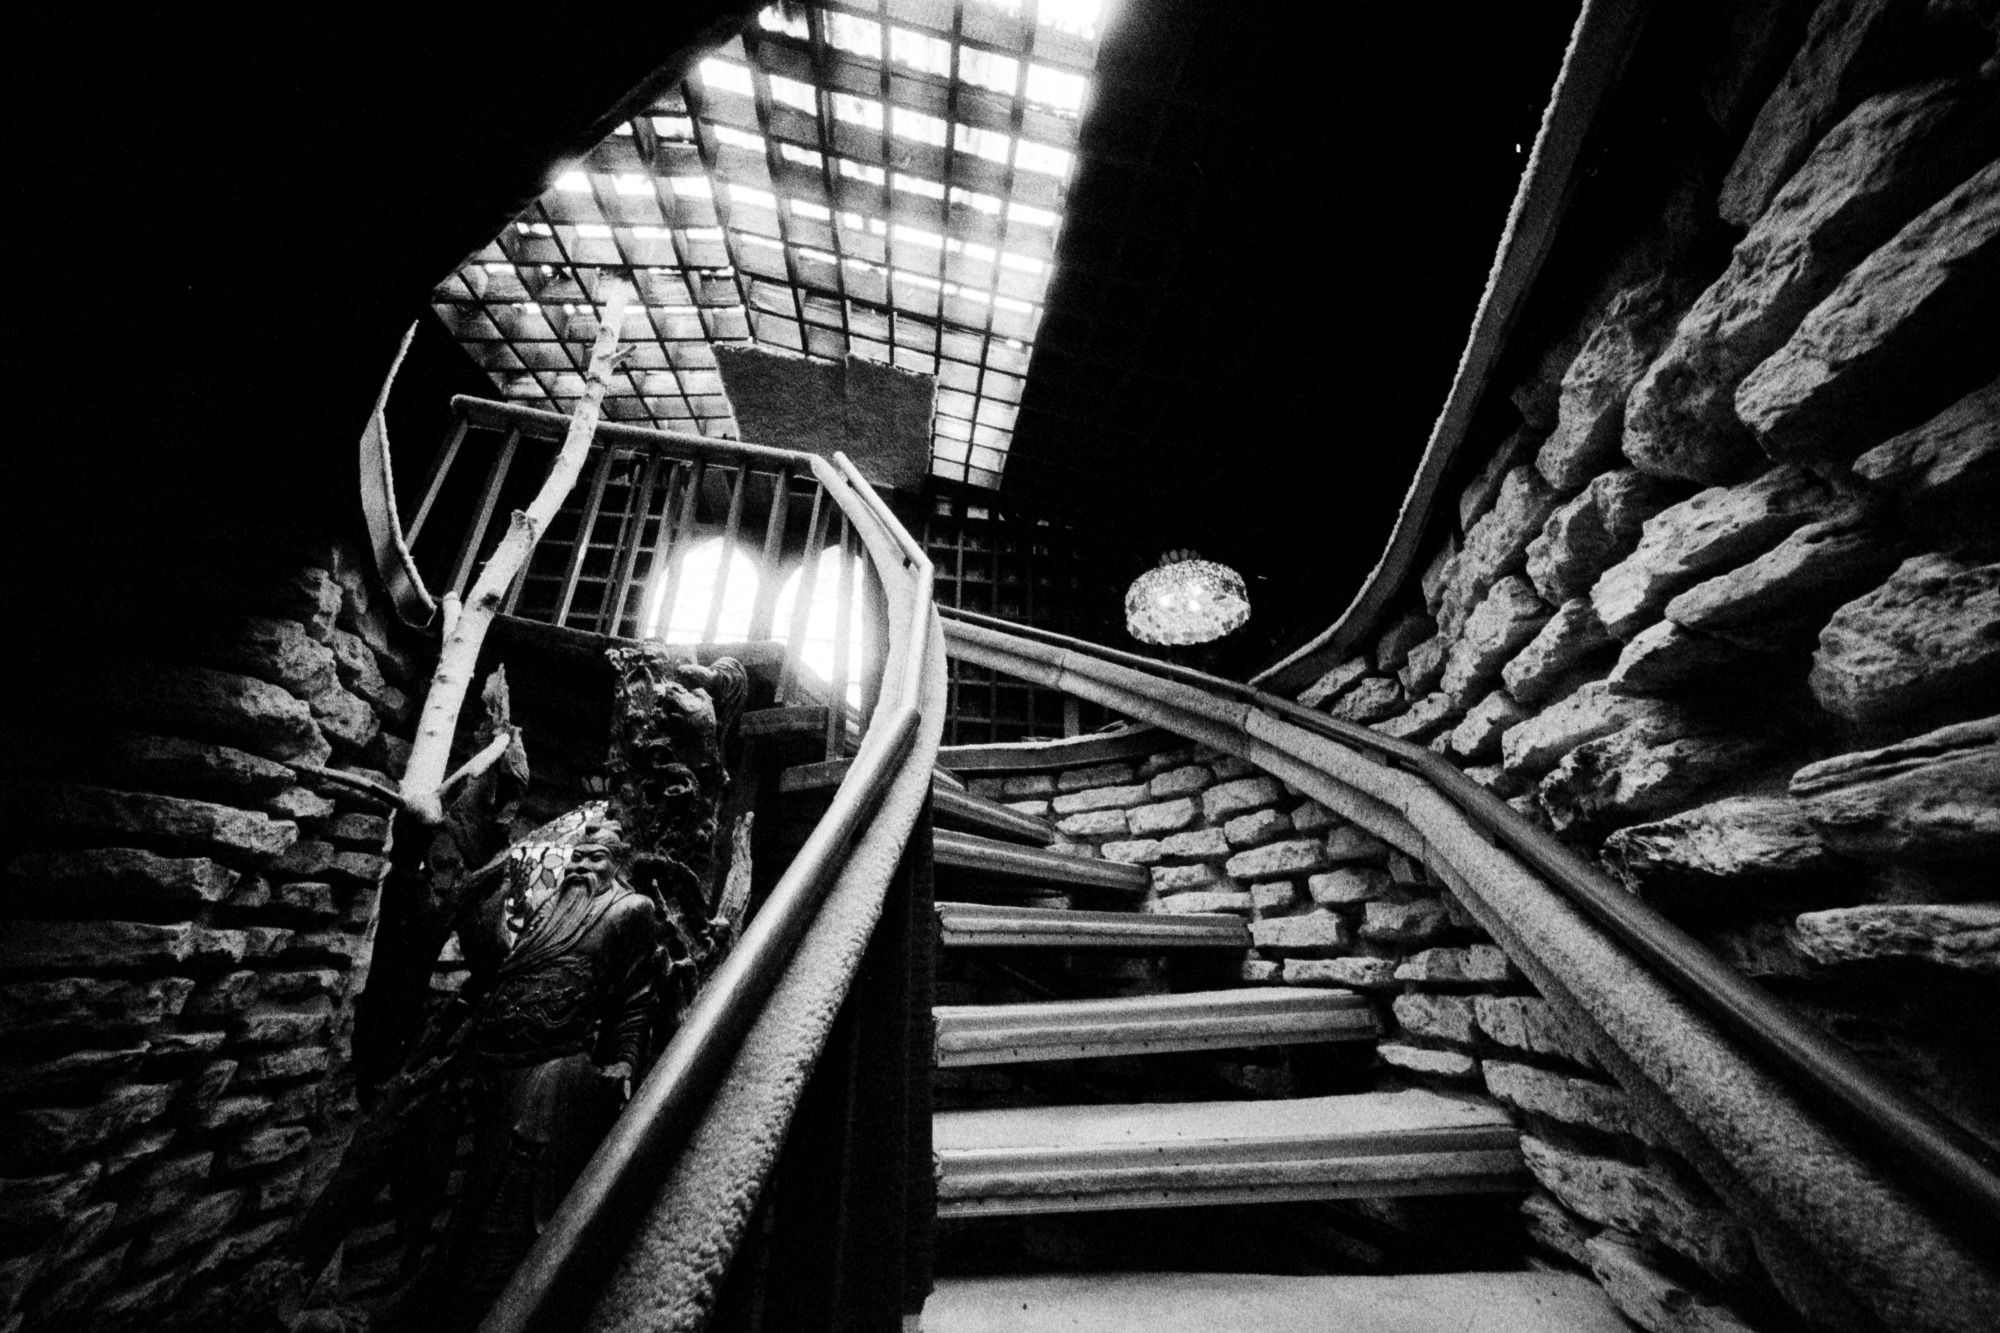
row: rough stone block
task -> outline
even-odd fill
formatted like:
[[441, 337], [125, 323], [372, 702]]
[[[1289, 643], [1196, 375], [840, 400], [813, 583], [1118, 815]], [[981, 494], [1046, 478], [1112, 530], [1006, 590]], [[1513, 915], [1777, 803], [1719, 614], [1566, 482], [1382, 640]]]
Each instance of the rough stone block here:
[[1479, 1061], [1471, 1055], [1458, 1051], [1440, 1050], [1393, 1042], [1383, 1042], [1378, 1045], [1377, 1054], [1385, 1064], [1409, 1073], [1460, 1081], [1474, 1081], [1479, 1075]]
[[1330, 959], [1285, 959], [1283, 965], [1283, 980], [1287, 985], [1332, 986], [1368, 990], [1384, 990], [1394, 987], [1394, 964], [1385, 958], [1350, 956]]
[[1303, 915], [1252, 921], [1251, 928], [1253, 947], [1278, 952], [1324, 956], [1344, 951], [1352, 941], [1347, 926], [1338, 915], [1323, 911], [1314, 911]]
[[1499, 755], [1502, 734], [1529, 717], [1529, 711], [1504, 690], [1494, 690], [1472, 706], [1450, 734], [1451, 751], [1467, 760], [1485, 759]]
[[248, 804], [260, 803], [293, 786], [297, 779], [291, 767], [229, 745], [129, 731], [109, 739], [102, 753], [107, 785]]
[[203, 664], [249, 675], [278, 686], [298, 698], [307, 700], [336, 683], [335, 655], [329, 646], [308, 635], [304, 625], [297, 621], [270, 617], [250, 617], [225, 632], [209, 635], [196, 649]]
[[1444, 544], [1434, 552], [1419, 579], [1420, 589], [1427, 611], [1435, 614], [1441, 602], [1443, 592], [1452, 577], [1461, 548], [1457, 534], [1448, 534]]
[[1476, 1031], [1471, 997], [1412, 992], [1396, 996], [1391, 1005], [1392, 1013], [1404, 1032], [1418, 1038], [1440, 1041], [1450, 1045], [1470, 1047], [1475, 1043]]
[[1282, 976], [1282, 964], [1276, 961], [1259, 959], [1245, 959], [1239, 965], [1239, 979], [1248, 984], [1274, 984], [1280, 981]]
[[1469, 532], [1435, 614], [1441, 633], [1449, 638], [1458, 635], [1468, 614], [1496, 581], [1523, 568], [1529, 543], [1538, 534], [1562, 498], [1532, 466], [1522, 466], [1509, 473], [1492, 508]]
[[1505, 666], [1500, 674], [1503, 685], [1520, 703], [1532, 705], [1558, 695], [1577, 669], [1597, 653], [1617, 643], [1597, 617], [1587, 598], [1575, 598], [1563, 604], [1535, 635]]
[[1236, 883], [1227, 877], [1215, 865], [1197, 864], [1176, 866], [1153, 866], [1150, 871], [1153, 891], [1162, 896], [1188, 891], [1218, 889], [1235, 890]]
[[1581, 1267], [1588, 1266], [1584, 1244], [1596, 1232], [1596, 1228], [1576, 1217], [1545, 1192], [1537, 1190], [1523, 1200], [1519, 1208], [1525, 1231], [1533, 1242]]
[[1442, 688], [1458, 706], [1465, 707], [1497, 676], [1502, 666], [1538, 633], [1553, 613], [1526, 580], [1516, 575], [1498, 580], [1467, 620], [1462, 633], [1451, 649], [1442, 678]]
[[1061, 816], [1112, 809], [1123, 810], [1144, 804], [1151, 799], [1144, 785], [1125, 785], [1084, 790], [1056, 796], [1051, 803], [1054, 814]]
[[1288, 912], [1302, 901], [1296, 885], [1288, 880], [1254, 884], [1250, 887], [1253, 909], [1260, 915], [1274, 915]]
[[1530, 1065], [1487, 1058], [1483, 1067], [1488, 1090], [1496, 1097], [1519, 1111], [1602, 1133], [1658, 1142], [1657, 1134], [1637, 1113], [1623, 1090], [1603, 1081], [1568, 1076]]
[[1070, 815], [1056, 821], [1056, 829], [1066, 836], [1080, 838], [1124, 838], [1129, 832], [1127, 812], [1121, 809], [1098, 809]]
[[292, 786], [262, 802], [259, 808], [274, 817], [299, 823], [317, 823], [332, 815], [336, 808], [335, 803], [304, 786]]
[[1639, 543], [1645, 522], [1685, 495], [1682, 488], [1627, 467], [1597, 476], [1574, 498], [1555, 509], [1526, 551], [1526, 574], [1535, 589], [1552, 605], [1585, 595], [1604, 571], [1630, 554]]
[[1801, 914], [1793, 925], [1793, 940], [1800, 953], [1823, 968], [1888, 960], [1922, 963], [1990, 976], [2000, 975], [2000, 903], [1934, 904], [1870, 904]]
[[335, 684], [328, 687], [308, 701], [314, 720], [322, 734], [335, 746], [336, 752], [359, 754], [375, 742], [380, 732], [380, 719], [366, 701]]
[[300, 1126], [265, 1127], [246, 1135], [218, 1156], [216, 1166], [218, 1171], [226, 1173], [267, 1168], [281, 1163], [303, 1151], [310, 1142], [311, 1132]]
[[1156, 909], [1161, 912], [1202, 914], [1223, 913], [1247, 915], [1253, 911], [1253, 900], [1250, 892], [1202, 891], [1172, 895], [1160, 900]]
[[1524, 773], [1542, 772], [1579, 746], [1637, 723], [1655, 732], [1670, 731], [1677, 715], [1666, 705], [1613, 693], [1605, 682], [1589, 682], [1567, 697], [1502, 733], [1502, 753], [1507, 770]]
[[1330, 871], [1310, 876], [1307, 882], [1309, 893], [1313, 901], [1323, 906], [1348, 906], [1367, 902], [1385, 896], [1391, 889], [1391, 880], [1387, 871], [1371, 866], [1344, 866]]
[[41, 1175], [52, 1171], [65, 1159], [104, 1144], [159, 1117], [170, 1104], [180, 1085], [173, 1083], [125, 1083], [109, 1089], [84, 1106], [38, 1107], [0, 1113], [0, 1170], [13, 1175]]
[[1424, 949], [1413, 955], [1396, 968], [1396, 980], [1428, 985], [1449, 984], [1498, 984], [1510, 980], [1516, 974], [1503, 951], [1492, 945], [1473, 945], [1466, 947], [1436, 947]]
[[2000, 716], [1938, 729], [1881, 749], [1851, 753], [1808, 765], [1794, 774], [1789, 791], [1806, 818], [1830, 846], [1843, 854], [1883, 861], [1989, 861], [2000, 855]]
[[1136, 836], [1151, 836], [1184, 830], [1196, 822], [1197, 814], [1194, 802], [1186, 797], [1153, 804], [1135, 807], [1129, 811], [1128, 820], [1131, 832]]
[[1745, 1273], [1750, 1261], [1749, 1240], [1744, 1228], [1714, 1203], [1698, 1198], [1665, 1174], [1636, 1167], [1622, 1161], [1567, 1150], [1530, 1135], [1523, 1135], [1519, 1146], [1532, 1174], [1567, 1208], [1596, 1223], [1646, 1237], [1677, 1252], [1718, 1278], [1729, 1280]]
[[[1371, 676], [1361, 681], [1351, 690], [1337, 699], [1327, 711], [1333, 718], [1362, 725], [1368, 725], [1392, 715], [1402, 706], [1403, 688], [1396, 680], [1379, 676]], [[1435, 659], [1440, 671], [1442, 646], [1439, 645], [1439, 656]], [[1413, 662], [1423, 651], [1421, 647], [1412, 657]]]
[[1162, 856], [1186, 859], [1216, 860], [1228, 856], [1230, 851], [1223, 830], [1219, 828], [1205, 828], [1172, 834], [1160, 840]]
[[385, 679], [375, 654], [360, 637], [336, 626], [328, 640], [340, 683], [380, 713], [398, 721], [403, 720], [410, 706], [408, 697]]
[[140, 843], [156, 848], [260, 866], [285, 850], [297, 838], [297, 826], [254, 812], [203, 801], [72, 784], [25, 782], [0, 787], [0, 810], [19, 827], [126, 845]]
[[1368, 658], [1358, 656], [1342, 662], [1329, 669], [1298, 695], [1297, 702], [1306, 707], [1320, 708], [1337, 697], [1369, 672]]
[[1305, 838], [1287, 840], [1240, 852], [1230, 857], [1224, 867], [1231, 877], [1241, 881], [1261, 880], [1305, 874], [1321, 869], [1327, 862], [1324, 846], [1318, 839]]
[[1284, 793], [1275, 779], [1260, 775], [1221, 783], [1204, 791], [1201, 798], [1203, 811], [1210, 822], [1221, 822], [1241, 813], [1262, 807], [1274, 806], [1282, 801]]
[[1229, 820], [1224, 827], [1225, 837], [1232, 849], [1242, 849], [1260, 846], [1294, 832], [1289, 818], [1283, 811], [1267, 809], [1239, 815]]
[[1731, 797], [1656, 821], [1619, 830], [1606, 839], [1602, 858], [1632, 892], [1653, 900], [1691, 890], [1715, 893], [1738, 881], [1822, 873], [1831, 866], [1827, 848], [1793, 800], [1775, 796]]
[[1009, 799], [1053, 796], [1056, 789], [1054, 775], [1042, 773], [1010, 776], [1002, 779], [999, 795]]
[[1616, 638], [1627, 639], [1658, 617], [1673, 596], [1706, 577], [1760, 555], [1798, 527], [1822, 514], [1834, 504], [1826, 484], [1802, 469], [1780, 466], [1743, 485], [1710, 488], [1655, 515], [1644, 524], [1642, 537], [1632, 554], [1605, 572], [1591, 589], [1590, 599], [1599, 619]]
[[1148, 794], [1157, 801], [1191, 796], [1209, 785], [1213, 781], [1211, 771], [1206, 766], [1189, 764], [1180, 766], [1152, 776], [1147, 783]]
[[0, 1031], [40, 1037], [107, 1037], [157, 1025], [179, 1013], [196, 984], [190, 978], [172, 977], [142, 982], [83, 977], [64, 977], [59, 979], [20, 982], [0, 987]]
[[1738, 1318], [1729, 1308], [1663, 1271], [1638, 1246], [1612, 1232], [1583, 1241], [1583, 1262], [1621, 1312], [1640, 1328], [1653, 1333], [1756, 1333], [1753, 1325]]
[[381, 815], [357, 812], [349, 812], [327, 821], [319, 831], [322, 837], [336, 845], [379, 854], [386, 844], [389, 831], [389, 821]]
[[1774, 352], [1857, 262], [1979, 165], [2000, 125], [2000, 111], [1971, 84], [1947, 80], [1898, 89], [1864, 101], [1828, 133], [1737, 247], [1725, 271], [1695, 302], [1663, 353], [1634, 391], [1626, 420], [1625, 453], [1643, 470], [1703, 482], [1729, 481], [1754, 468], [1759, 453], [1735, 412], [1735, 389], [1752, 368]]
[[246, 1086], [304, 1077], [325, 1072], [329, 1064], [329, 1055], [326, 1049], [314, 1045], [260, 1054], [240, 1062], [237, 1074], [238, 1083]]
[[1604, 821], [1627, 821], [1658, 815], [1685, 804], [1703, 790], [1739, 772], [1767, 751], [1769, 743], [1759, 738], [1730, 735], [1682, 736], [1655, 744], [1645, 727], [1629, 727], [1573, 749], [1537, 787], [1539, 803], [1556, 832], [1584, 831]]
[[1434, 897], [1401, 902], [1375, 900], [1365, 903], [1361, 937], [1372, 942], [1416, 945], [1430, 941], [1450, 928], [1443, 903]]
[[1811, 634], [1838, 604], [1873, 585], [1894, 567], [1899, 557], [1893, 540], [1860, 505], [1823, 520], [1801, 526], [1769, 551], [1746, 564], [1699, 583], [1674, 597], [1664, 608], [1668, 620], [1690, 629], [1752, 645], [1788, 645], [1801, 625]]
[[148, 1236], [138, 1256], [140, 1264], [147, 1265], [158, 1264], [196, 1245], [212, 1241], [219, 1236], [241, 1209], [247, 1196], [243, 1190], [229, 1190], [206, 1196], [177, 1210], [168, 1220], [155, 1227]]
[[1624, 646], [1606, 684], [1612, 692], [1627, 695], [1667, 695], [1695, 688], [1699, 683], [1744, 668], [1757, 658], [1753, 651], [1730, 641], [1691, 630], [1665, 619], [1639, 632]]
[[1051, 814], [1051, 802], [1046, 799], [1028, 799], [1016, 801], [1004, 802], [1007, 807], [1035, 818], [1045, 818]]
[[[1487, 457], [1479, 471], [1461, 492], [1457, 505], [1459, 530], [1468, 532], [1492, 506], [1509, 471], [1525, 462], [1531, 462], [1536, 449], [1548, 432], [1547, 426], [1526, 424], [1512, 432]], [[1568, 350], [1573, 353], [1578, 349], [1572, 345]]]
[[1078, 769], [1066, 770], [1056, 776], [1056, 792], [1069, 793], [1097, 787], [1128, 786], [1138, 780], [1133, 764], [1114, 762]]
[[1324, 806], [1315, 801], [1308, 800], [1294, 808], [1290, 813], [1291, 824], [1295, 832], [1302, 834], [1319, 834], [1331, 829], [1337, 821], [1337, 817]]
[[1421, 743], [1447, 730], [1460, 714], [1461, 709], [1452, 696], [1439, 692], [1418, 699], [1403, 712], [1373, 725], [1374, 729], [1386, 735], [1413, 743]]
[[1973, 711], [2000, 696], [2000, 562], [1974, 566], [1943, 555], [1924, 555], [1905, 560], [1882, 587], [1840, 608], [1821, 633], [1809, 682], [1817, 700], [1832, 713], [1857, 722], [1874, 722], [1951, 701]]
[[1109, 840], [1098, 848], [1102, 859], [1128, 864], [1152, 865], [1163, 857], [1164, 851], [1159, 841], [1152, 839]]
[[38, 909], [83, 914], [135, 906], [168, 910], [193, 908], [225, 898], [240, 876], [209, 858], [172, 858], [130, 847], [29, 853], [15, 858], [8, 868], [9, 895]]
[[1548, 1001], [1535, 997], [1509, 996], [1477, 996], [1474, 1001], [1476, 1017], [1481, 1029], [1489, 1039], [1506, 1048], [1539, 1056], [1560, 1059], [1587, 1068], [1597, 1067], [1597, 1061], [1587, 1042], [1568, 1024], [1563, 1021]]
[[[1421, 610], [1411, 610], [1397, 620], [1378, 638], [1373, 656], [1376, 669], [1383, 674], [1392, 674], [1399, 670], [1417, 645], [1434, 635], [1436, 627], [1430, 616]], [[1356, 680], [1365, 670], [1365, 664], [1355, 673]], [[1362, 660], [1357, 658], [1350, 660], [1349, 667]]]
[[1664, 276], [1618, 292], [1562, 377], [1556, 426], [1536, 456], [1536, 469], [1558, 492], [1571, 493], [1617, 461], [1628, 395], [1667, 338], [1672, 326], [1672, 293]]
[[0, 970], [43, 969], [94, 970], [104, 968], [166, 967], [212, 957], [218, 943], [213, 937], [223, 933], [184, 923], [160, 924], [121, 921], [81, 922], [19, 921], [0, 934]]
[[1808, 314], [1788, 342], [1747, 376], [1734, 395], [1737, 414], [1773, 456], [1843, 461], [1924, 420], [1991, 377], [1992, 366], [1982, 339], [1965, 337], [1991, 309], [2000, 250], [2000, 161], [1981, 169], [1911, 222], [1857, 267]]
[[1390, 850], [1387, 844], [1373, 834], [1352, 825], [1341, 825], [1330, 830], [1322, 844], [1324, 862], [1329, 865], [1346, 864], [1358, 861], [1385, 859]]
[[146, 729], [228, 744], [280, 762], [326, 763], [332, 749], [314, 724], [309, 706], [281, 687], [253, 677], [199, 667], [133, 662], [107, 665], [92, 682], [109, 715]]
[[1975, 506], [1992, 503], [2000, 490], [2000, 379], [1994, 379], [1929, 420], [1863, 453], [1853, 464], [1854, 473], [1863, 480], [1899, 496], [1916, 508], [1941, 504]]

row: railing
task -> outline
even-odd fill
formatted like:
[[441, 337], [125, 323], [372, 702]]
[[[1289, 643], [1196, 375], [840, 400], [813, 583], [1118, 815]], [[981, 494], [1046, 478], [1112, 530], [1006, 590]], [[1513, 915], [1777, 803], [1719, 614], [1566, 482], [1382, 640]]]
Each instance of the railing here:
[[[743, 558], [756, 590], [732, 640], [806, 643], [814, 595], [822, 581], [832, 582], [831, 670], [818, 682], [793, 651], [778, 686], [779, 701], [833, 703], [828, 741], [848, 743], [866, 718], [846, 714], [869, 707], [877, 691], [861, 635], [854, 634], [856, 610], [879, 637], [881, 588], [872, 566], [859, 563], [859, 529], [801, 453], [691, 434], [606, 423], [598, 425], [582, 479], [509, 591], [502, 613], [592, 633], [700, 644], [717, 643]], [[405, 541], [439, 593], [464, 594], [482, 557], [504, 531], [504, 497], [537, 484], [543, 469], [526, 465], [541, 445], [552, 453], [565, 436], [567, 418], [527, 407], [459, 396], [451, 400], [453, 420], [409, 520]], [[720, 555], [704, 589], [692, 586], [689, 555], [715, 541]], [[788, 578], [797, 579], [791, 604], [780, 617], [780, 591]], [[838, 551], [837, 572], [824, 580], [821, 567], [828, 551]], [[857, 565], [868, 581], [858, 586]]]
[[[615, 527], [605, 596], [599, 598], [593, 627], [613, 632], [632, 624], [636, 591], [652, 579], [662, 602], [694, 530], [704, 478], [727, 478], [726, 540], [736, 536], [753, 476], [772, 478], [763, 544], [764, 570], [771, 574], [784, 547], [785, 511], [806, 485], [812, 487], [806, 561], [815, 561], [829, 523], [838, 520], [841, 547], [864, 554], [884, 625], [862, 663], [844, 631], [856, 590], [843, 570], [830, 716], [843, 719], [851, 668], [862, 687], [855, 756], [830, 805], [711, 979], [484, 1322], [485, 1333], [578, 1327], [598, 1285], [648, 1214], [684, 1143], [732, 1093], [723, 1083], [781, 984], [803, 994], [831, 1020], [860, 956], [835, 952], [834, 972], [820, 959], [801, 982], [795, 964], [810, 934], [838, 905], [846, 933], [865, 941], [928, 791], [942, 723], [943, 656], [927, 556], [848, 460], [652, 430], [601, 424], [575, 540], [566, 558], [536, 561], [514, 587], [516, 604], [536, 572], [559, 569], [550, 606], [559, 625], [581, 614], [575, 593], [587, 574], [592, 533], [603, 523]], [[559, 440], [565, 418], [461, 397], [453, 401], [457, 422], [414, 514], [404, 551], [415, 548], [452, 468], [474, 431], [502, 432], [452, 564], [451, 588], [462, 590], [485, 543], [522, 440]], [[613, 516], [602, 506], [610, 472], [621, 457], [637, 458], [634, 499]], [[784, 680], [798, 685], [804, 608], [812, 588], [809, 569], [797, 597]], [[809, 1071], [825, 1038], [825, 1025], [789, 1037], [792, 1072]], [[746, 1160], [732, 1186], [753, 1198], [772, 1164], [769, 1158]], [[795, 1106], [802, 1077], [774, 1082], [784, 1115]], [[762, 597], [751, 628], [769, 631], [773, 599]], [[681, 500], [653, 510], [639, 501], [651, 488]], [[718, 616], [710, 610], [702, 637], [712, 642]]]
[[[1612, 1044], [1599, 1052], [1621, 1081], [1650, 1085], [1678, 1123], [1675, 1142], [1727, 1197], [1747, 1198], [1810, 1243], [1831, 1273], [1863, 1290], [1898, 1289], [1915, 1301], [1957, 1260], [1980, 1272], [1965, 1242], [2000, 1228], [2000, 1177], [1994, 1150], [1878, 1074], [1557, 841], [1430, 751], [1336, 720], [1244, 684], [967, 612], [945, 611], [953, 655], [1072, 693], [1252, 760], [1444, 873], [1475, 916], [1551, 998], [1574, 1009]], [[1885, 1251], [1931, 1241], [1929, 1272], [1873, 1273]], [[1794, 1100], [1795, 1096], [1842, 1128], [1881, 1161], [1879, 1166], [1858, 1160]], [[1938, 1205], [1929, 1212], [1915, 1208], [1899, 1186], [1906, 1180]], [[1900, 1237], [1894, 1248], [1863, 1241], [1863, 1234]], [[1745, 1060], [1723, 1033], [1756, 1055]]]

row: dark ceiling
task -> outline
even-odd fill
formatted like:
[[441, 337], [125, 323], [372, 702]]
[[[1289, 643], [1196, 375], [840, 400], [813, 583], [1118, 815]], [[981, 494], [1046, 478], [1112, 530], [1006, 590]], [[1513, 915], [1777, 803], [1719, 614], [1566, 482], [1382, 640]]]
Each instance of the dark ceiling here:
[[[17, 276], [37, 378], [16, 451], [9, 538], [71, 578], [15, 581], [72, 608], [76, 587], [129, 581], [135, 563], [202, 538], [264, 540], [351, 491], [352, 443], [401, 328], [423, 315], [431, 284], [540, 189], [542, 169], [721, 5], [599, 5], [578, 13], [494, 3], [453, 13], [415, 5], [364, 20], [319, 10], [233, 22], [210, 16], [140, 17], [114, 29], [53, 33], [15, 86], [39, 127], [20, 166], [26, 196], [41, 207]], [[1209, 0], [1118, 0], [1099, 61], [1097, 90], [1005, 490], [1089, 516], [1117, 584], [1169, 546], [1194, 545], [1250, 574], [1258, 612], [1238, 652], [1253, 655], [1341, 604], [1372, 561], [1444, 396], [1576, 6], [1535, 0], [1477, 6], [1428, 0], [1250, 7]], [[391, 427], [422, 443], [447, 392], [485, 392], [486, 382], [429, 319]]]

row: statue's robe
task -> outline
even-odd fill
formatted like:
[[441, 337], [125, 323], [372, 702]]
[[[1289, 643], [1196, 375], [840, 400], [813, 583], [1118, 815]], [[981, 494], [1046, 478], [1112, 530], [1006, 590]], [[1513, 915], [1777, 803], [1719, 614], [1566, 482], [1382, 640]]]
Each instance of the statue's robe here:
[[536, 913], [486, 983], [463, 1051], [474, 1121], [474, 1150], [442, 1260], [452, 1307], [480, 1312], [503, 1288], [615, 1119], [623, 1101], [621, 1084], [597, 1072], [619, 1062], [640, 1068], [654, 1011], [652, 954], [660, 923], [653, 900], [619, 882], [596, 896], [574, 882], [560, 890]]

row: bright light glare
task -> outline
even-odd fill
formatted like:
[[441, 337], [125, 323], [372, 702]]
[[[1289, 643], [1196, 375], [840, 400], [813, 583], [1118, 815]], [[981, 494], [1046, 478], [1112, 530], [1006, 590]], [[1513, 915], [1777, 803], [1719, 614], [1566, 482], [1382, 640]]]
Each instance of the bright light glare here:
[[[838, 621], [839, 548], [829, 545], [817, 561], [800, 650], [801, 663], [820, 681], [830, 683], [834, 674], [835, 632]], [[863, 594], [863, 563], [858, 556], [849, 558], [848, 687], [848, 703], [860, 705], [860, 664], [866, 660], [865, 619], [862, 613]], [[803, 563], [784, 582], [774, 605], [773, 634], [780, 642], [788, 641], [804, 569]]]
[[[724, 546], [722, 538], [712, 538], [691, 548], [682, 560], [672, 607], [663, 620], [658, 603], [664, 592], [664, 569], [656, 577], [656, 586], [650, 597], [654, 607], [646, 633], [670, 643], [693, 643], [702, 640], [714, 601]], [[723, 590], [715, 642], [740, 642], [747, 639], [757, 591], [758, 578], [755, 565], [740, 548], [730, 548], [727, 581]]]

